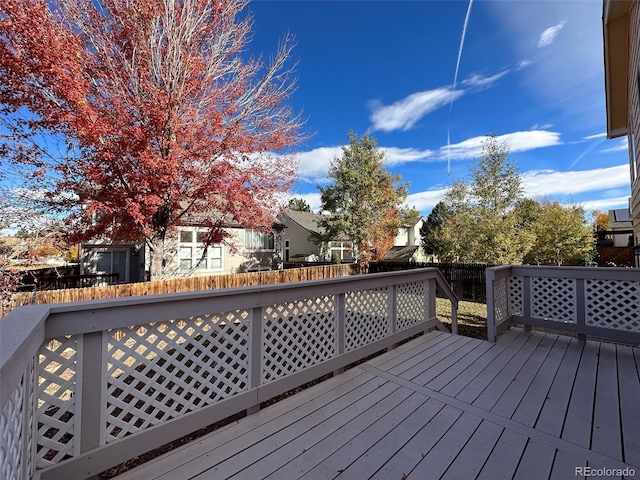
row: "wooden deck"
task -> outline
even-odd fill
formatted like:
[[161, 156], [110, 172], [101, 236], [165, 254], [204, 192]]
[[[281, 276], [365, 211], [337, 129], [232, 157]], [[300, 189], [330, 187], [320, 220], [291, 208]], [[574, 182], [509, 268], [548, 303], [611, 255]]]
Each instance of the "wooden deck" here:
[[119, 479], [323, 479], [489, 479], [576, 479], [576, 467], [614, 469], [597, 478], [624, 478], [615, 470], [633, 471], [626, 478], [640, 478], [640, 348], [578, 339], [512, 328], [495, 343], [434, 331], [372, 360], [124, 474]]

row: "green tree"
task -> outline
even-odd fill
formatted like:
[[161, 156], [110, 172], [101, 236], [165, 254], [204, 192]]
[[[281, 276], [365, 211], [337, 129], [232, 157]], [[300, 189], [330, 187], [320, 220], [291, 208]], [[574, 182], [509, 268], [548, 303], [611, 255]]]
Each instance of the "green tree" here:
[[448, 246], [444, 244], [442, 236], [442, 230], [450, 215], [443, 201], [439, 201], [435, 206], [423, 224], [420, 230], [421, 240], [421, 244], [424, 250], [427, 255], [435, 255], [441, 258], [446, 257], [449, 250]]
[[538, 219], [542, 210], [541, 204], [531, 198], [525, 198], [519, 201], [518, 201], [515, 207], [515, 212], [517, 216], [518, 222], [517, 228], [532, 231], [534, 226]]
[[324, 241], [342, 237], [354, 243], [356, 260], [368, 261], [383, 256], [391, 238], [391, 246], [401, 223], [401, 206], [407, 195], [407, 184], [399, 184], [401, 176], [392, 174], [383, 166], [384, 152], [379, 149], [375, 138], [367, 133], [360, 137], [350, 131], [348, 145], [342, 147], [342, 157], [333, 159], [328, 175], [334, 183], [326, 187], [319, 187], [321, 194], [322, 210], [331, 213], [320, 222], [325, 231]]
[[293, 198], [289, 200], [288, 205], [288, 210], [307, 212], [311, 212], [311, 208], [310, 206], [304, 199], [300, 198]]
[[417, 221], [421, 215], [419, 211], [417, 210], [415, 206], [410, 206], [412, 207], [403, 207], [401, 210], [400, 214], [402, 218], [406, 221], [410, 220], [414, 220]]
[[540, 203], [540, 213], [534, 225], [535, 241], [526, 258], [529, 263], [561, 265], [568, 262], [577, 263], [593, 251], [593, 239], [591, 227], [585, 218], [585, 209], [578, 205], [571, 205], [567, 206], [545, 200]]
[[517, 168], [509, 156], [510, 152], [506, 144], [500, 144], [492, 132], [483, 143], [481, 156], [475, 163], [471, 173], [471, 181], [457, 181], [448, 189], [443, 200], [444, 209], [448, 213], [437, 237], [431, 239], [439, 244], [445, 258], [465, 262], [508, 264], [517, 264], [522, 262], [524, 256], [530, 248], [533, 241], [533, 233], [524, 225], [521, 211], [517, 208], [524, 200], [522, 181]]

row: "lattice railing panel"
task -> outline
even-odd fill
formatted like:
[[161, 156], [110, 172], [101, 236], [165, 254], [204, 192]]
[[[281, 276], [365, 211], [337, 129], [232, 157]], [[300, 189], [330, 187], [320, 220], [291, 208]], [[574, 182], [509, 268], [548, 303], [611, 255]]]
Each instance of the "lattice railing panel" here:
[[269, 306], [264, 309], [263, 359], [262, 378], [263, 382], [271, 381], [333, 357], [336, 353], [337, 339], [337, 329], [335, 313], [335, 297], [333, 295], [299, 300], [294, 302]]
[[403, 330], [426, 320], [428, 297], [428, 285], [426, 281], [419, 281], [397, 285], [397, 331]]
[[107, 427], [107, 443], [132, 433], [200, 408], [248, 389], [249, 327], [250, 317], [249, 310], [240, 310], [184, 320], [177, 320], [124, 329], [111, 330], [108, 344]]
[[508, 308], [509, 285], [507, 276], [494, 281], [494, 298], [495, 320], [495, 324], [498, 325], [504, 322], [509, 317]]
[[521, 276], [509, 276], [509, 310], [511, 315], [518, 316], [523, 316], [523, 310], [524, 312], [523, 303], [524, 294], [523, 289], [523, 280]]
[[531, 316], [535, 318], [539, 318], [552, 321], [576, 323], [577, 319], [576, 292], [576, 279], [568, 278], [542, 277], [531, 277]]
[[26, 460], [22, 458], [23, 426], [28, 420], [23, 409], [23, 398], [26, 393], [28, 396], [26, 381], [26, 372], [22, 379], [15, 389], [0, 413], [0, 478], [8, 480], [21, 480], [22, 472], [21, 473], [22, 464]]
[[81, 355], [82, 341], [82, 336], [72, 336], [53, 339], [43, 345], [39, 351], [38, 372], [37, 442], [36, 467], [41, 468], [58, 463], [79, 453], [79, 447], [76, 437], [76, 395], [80, 393], [75, 388], [80, 382], [80, 375], [78, 360]]
[[372, 289], [345, 293], [345, 315], [346, 329], [345, 350], [348, 351], [366, 345], [384, 337], [390, 333], [390, 322], [388, 317], [389, 301], [389, 287]]
[[585, 284], [586, 318], [585, 323], [587, 325], [632, 332], [640, 332], [640, 282], [616, 280], [596, 280], [586, 279]]

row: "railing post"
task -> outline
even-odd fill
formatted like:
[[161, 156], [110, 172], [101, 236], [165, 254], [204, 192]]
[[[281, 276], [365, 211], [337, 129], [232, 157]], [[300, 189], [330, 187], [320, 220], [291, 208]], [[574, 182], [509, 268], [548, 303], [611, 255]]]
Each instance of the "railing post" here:
[[[251, 321], [249, 347], [249, 389], [257, 388], [261, 384], [262, 364], [262, 347], [263, 325], [263, 307], [255, 307], [251, 309]], [[260, 404], [256, 403], [254, 406], [247, 409], [247, 416], [260, 410]]]
[[106, 360], [107, 352], [106, 330], [82, 334], [82, 361], [78, 363], [78, 367], [82, 369], [80, 373], [81, 385], [76, 391], [75, 402], [80, 411], [80, 453], [85, 453], [106, 443], [106, 415], [107, 395]]
[[452, 301], [451, 304], [451, 316], [452, 320], [451, 327], [451, 333], [455, 335], [459, 334], [458, 333], [457, 316], [457, 307]]
[[435, 278], [429, 278], [427, 281], [427, 285], [428, 293], [427, 298], [426, 313], [426, 320], [436, 318], [436, 291], [437, 283]]
[[[531, 290], [531, 277], [527, 275], [523, 275], [523, 318], [526, 320], [531, 318], [531, 309], [532, 305]], [[532, 331], [532, 325], [525, 325], [525, 331]]]
[[[583, 328], [586, 324], [586, 283], [584, 278], [576, 278], [576, 323], [578, 327], [582, 326]], [[583, 329], [578, 328], [578, 340], [586, 340], [586, 335], [579, 331]]]
[[496, 332], [495, 307], [494, 287], [495, 277], [495, 270], [489, 266], [486, 270], [485, 276], [486, 278], [486, 291], [487, 313], [487, 339], [491, 342], [495, 342], [497, 337]]
[[36, 439], [37, 425], [37, 416], [36, 412], [37, 406], [37, 399], [35, 393], [32, 397], [32, 392], [37, 392], [37, 355], [23, 374], [23, 393], [22, 404], [23, 418], [21, 436], [22, 440], [21, 449], [21, 478], [32, 478], [32, 473], [28, 468], [35, 469], [35, 464], [36, 442], [32, 440], [31, 445], [27, 441], [30, 435], [32, 439]]
[[[336, 356], [340, 355], [345, 352], [346, 334], [345, 293], [336, 294], [335, 309], [336, 333]], [[344, 368], [340, 368], [333, 371], [333, 376], [338, 375], [344, 371]]]
[[[397, 330], [397, 302], [398, 288], [397, 284], [393, 284], [390, 289], [390, 293], [388, 309], [389, 324], [390, 328], [389, 334], [394, 334]], [[397, 346], [394, 344], [387, 348], [387, 352], [393, 349]]]

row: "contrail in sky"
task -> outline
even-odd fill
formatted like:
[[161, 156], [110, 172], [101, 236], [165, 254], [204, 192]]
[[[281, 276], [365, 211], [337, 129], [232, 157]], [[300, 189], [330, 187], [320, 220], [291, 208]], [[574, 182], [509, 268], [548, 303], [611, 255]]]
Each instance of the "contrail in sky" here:
[[[457, 82], [457, 78], [462, 54], [465, 39], [466, 31], [470, 16], [473, 0], [469, 0], [469, 2], [463, 26], [461, 38], [454, 77], [453, 84], [453, 91], [455, 91]], [[449, 127], [451, 111], [452, 111], [453, 95], [450, 104], [448, 125], [447, 138], [448, 165], [447, 166], [448, 170], [447, 171], [450, 175], [450, 155], [449, 150], [450, 144]]]

